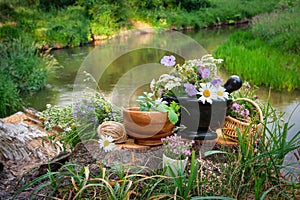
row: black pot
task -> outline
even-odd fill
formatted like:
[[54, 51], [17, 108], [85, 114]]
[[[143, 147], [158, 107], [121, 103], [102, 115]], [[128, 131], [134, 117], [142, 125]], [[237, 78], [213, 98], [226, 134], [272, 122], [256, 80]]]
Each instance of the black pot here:
[[223, 127], [225, 119], [227, 107], [227, 101], [214, 100], [212, 104], [206, 102], [205, 105], [195, 97], [194, 98], [188, 97], [177, 97], [178, 100], [181, 107], [180, 124], [185, 126], [186, 128], [178, 132], [178, 136], [179, 135], [184, 138], [194, 140], [213, 140], [217, 138], [216, 129]]

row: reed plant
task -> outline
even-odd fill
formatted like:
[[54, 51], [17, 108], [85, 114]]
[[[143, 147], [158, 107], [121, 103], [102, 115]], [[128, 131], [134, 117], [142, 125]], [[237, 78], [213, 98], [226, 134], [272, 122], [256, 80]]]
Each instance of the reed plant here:
[[289, 91], [300, 88], [300, 73], [299, 69], [300, 63], [300, 59], [298, 55], [279, 51], [271, 47], [259, 38], [254, 38], [250, 32], [239, 31], [230, 36], [229, 40], [218, 48], [215, 53], [217, 57], [224, 58], [224, 66], [227, 70], [229, 74], [237, 74], [250, 82], [251, 84], [259, 86], [263, 85], [278, 90], [285, 89]]
[[239, 31], [230, 36], [227, 42], [220, 46], [215, 52], [218, 57], [224, 58], [224, 65], [228, 72], [240, 75], [242, 77], [251, 83], [259, 86], [262, 85], [273, 88], [277, 90], [287, 89], [289, 91], [300, 88], [300, 73], [299, 68], [300, 64], [299, 53], [299, 19], [295, 16], [299, 13], [300, 5], [298, 1], [286, 1], [285, 5], [281, 3], [279, 8], [270, 13], [256, 16], [253, 20], [250, 29], [245, 31]]

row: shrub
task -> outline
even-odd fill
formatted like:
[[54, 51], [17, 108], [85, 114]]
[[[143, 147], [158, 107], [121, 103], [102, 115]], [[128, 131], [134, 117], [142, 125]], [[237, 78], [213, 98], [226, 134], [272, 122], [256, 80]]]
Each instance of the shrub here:
[[39, 24], [37, 28], [34, 33], [37, 40], [40, 44], [48, 43], [50, 47], [63, 47], [67, 46], [71, 47], [78, 46], [84, 43], [88, 43], [91, 39], [90, 27], [90, 23], [86, 15], [86, 12], [83, 7], [77, 6], [70, 6], [64, 9], [51, 9], [51, 12], [44, 14], [44, 17], [49, 18], [46, 22], [42, 19], [39, 20]]
[[0, 45], [0, 70], [1, 80], [0, 90], [1, 94], [0, 103], [1, 110], [0, 113], [1, 117], [6, 116], [15, 112], [19, 109], [21, 109], [24, 104], [20, 96], [19, 92], [25, 92], [34, 91], [38, 90], [42, 88], [46, 82], [47, 73], [50, 68], [54, 63], [53, 57], [49, 55], [42, 55], [32, 41], [28, 38], [18, 38], [20, 39], [15, 39], [3, 41]]
[[119, 0], [115, 1], [109, 0], [101, 0], [97, 1], [79, 1], [78, 3], [80, 6], [85, 7], [88, 11], [88, 15], [91, 22], [90, 27], [92, 34], [99, 35], [111, 35], [115, 33], [120, 30], [123, 26], [127, 25], [129, 21], [129, 11], [130, 9], [128, 5], [127, 1]]
[[39, 5], [42, 9], [47, 10], [48, 10], [52, 8], [58, 8], [65, 7], [75, 4], [76, 0], [55, 0], [57, 1], [49, 0], [39, 0]]
[[20, 38], [18, 39], [14, 39], [11, 41], [5, 41], [0, 44], [0, 52], [1, 58], [0, 62], [1, 68], [1, 72], [9, 76], [11, 81], [14, 83], [21, 92], [34, 91], [41, 89], [44, 85], [46, 83], [47, 71], [52, 63], [52, 56], [40, 55], [38, 49], [30, 39], [26, 38]]
[[1, 73], [0, 74], [0, 118], [5, 117], [16, 112], [18, 110], [22, 108], [23, 104], [23, 103], [18, 92], [18, 90], [15, 84], [10, 80], [9, 81], [9, 77]]

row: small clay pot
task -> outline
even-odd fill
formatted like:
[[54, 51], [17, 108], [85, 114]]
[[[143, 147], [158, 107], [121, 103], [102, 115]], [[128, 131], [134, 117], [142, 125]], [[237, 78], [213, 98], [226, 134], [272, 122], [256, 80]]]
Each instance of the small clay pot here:
[[169, 120], [166, 112], [148, 112], [140, 111], [139, 107], [132, 107], [123, 110], [123, 121], [125, 129], [127, 133], [130, 137], [135, 139], [135, 143], [137, 144], [149, 146], [153, 146], [162, 144], [161, 138], [165, 137], [169, 135], [173, 132], [174, 126]]

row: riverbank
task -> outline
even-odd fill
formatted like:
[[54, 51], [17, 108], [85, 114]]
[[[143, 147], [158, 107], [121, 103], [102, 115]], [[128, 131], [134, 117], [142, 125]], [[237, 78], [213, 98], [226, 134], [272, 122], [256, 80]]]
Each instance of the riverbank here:
[[211, 26], [226, 24], [233, 25], [237, 23], [244, 22], [256, 15], [262, 13], [269, 12], [278, 6], [279, 0], [275, 0], [264, 2], [257, 0], [249, 2], [245, 2], [240, 0], [228, 1], [220, 0], [207, 1], [205, 0], [198, 2], [188, 0], [183, 3], [162, 1], [149, 1], [143, 3], [135, 0], [125, 1], [120, 0], [112, 2], [103, 0], [95, 2], [68, 0], [60, 2], [51, 2], [46, 1], [36, 2], [25, 1], [21, 3], [17, 1], [4, 2], [0, 3], [0, 7], [3, 11], [1, 15], [0, 35], [2, 39], [11, 38], [26, 37], [36, 42], [41, 49], [47, 49], [79, 46], [93, 41], [94, 40], [105, 39], [125, 30], [130, 30], [135, 28], [137, 24], [141, 25], [143, 23], [155, 28], [183, 30], [184, 29], [200, 29]]

